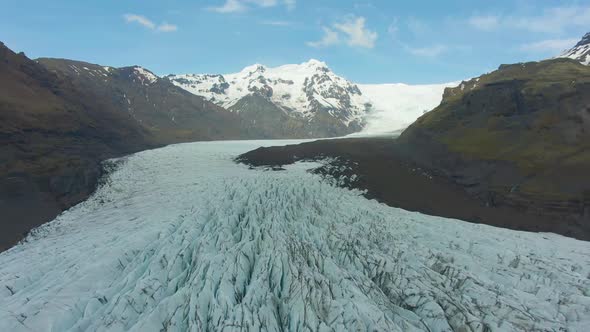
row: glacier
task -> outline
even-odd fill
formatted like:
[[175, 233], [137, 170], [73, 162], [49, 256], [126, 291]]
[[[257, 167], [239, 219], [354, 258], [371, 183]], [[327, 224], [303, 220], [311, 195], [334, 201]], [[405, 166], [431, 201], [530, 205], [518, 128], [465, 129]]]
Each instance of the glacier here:
[[441, 84], [409, 85], [401, 83], [389, 84], [359, 84], [358, 86], [363, 96], [370, 100], [372, 107], [372, 111], [368, 113], [365, 119], [365, 125], [361, 132], [356, 135], [380, 135], [396, 131], [405, 129], [425, 113], [430, 111], [438, 106], [442, 101], [445, 88], [458, 86], [461, 82], [450, 82]]
[[286, 166], [284, 171], [250, 168], [232, 161], [237, 155], [260, 146], [291, 144], [299, 141], [230, 141], [181, 144], [146, 151], [108, 162], [112, 170], [92, 197], [58, 216], [55, 220], [32, 231], [22, 243], [0, 254], [0, 331], [439, 331], [584, 331], [590, 323], [590, 243], [552, 234], [520, 232], [404, 211], [364, 198], [361, 191], [341, 188], [309, 171], [321, 164], [308, 162]]
[[386, 84], [357, 84], [335, 74], [325, 62], [312, 59], [300, 64], [290, 64], [277, 67], [269, 67], [259, 64], [249, 66], [237, 73], [229, 74], [186, 74], [165, 76], [175, 85], [191, 93], [202, 97], [220, 106], [230, 109], [242, 98], [250, 94], [263, 92], [270, 93], [269, 100], [290, 113], [295, 113], [306, 118], [313, 118], [320, 107], [332, 114], [340, 114], [346, 125], [355, 122], [363, 125], [363, 130], [355, 135], [383, 135], [406, 128], [418, 118], [440, 104], [445, 88], [458, 86], [460, 81], [438, 84], [407, 85], [402, 83]]

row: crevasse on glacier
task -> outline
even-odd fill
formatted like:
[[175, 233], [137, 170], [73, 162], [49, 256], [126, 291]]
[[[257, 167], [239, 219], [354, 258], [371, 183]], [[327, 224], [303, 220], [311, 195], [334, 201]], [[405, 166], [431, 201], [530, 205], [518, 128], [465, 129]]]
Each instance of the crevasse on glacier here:
[[181, 144], [128, 156], [93, 197], [33, 232], [27, 241], [0, 255], [0, 331], [243, 331], [396, 331], [583, 330], [590, 322], [590, 244], [555, 235], [518, 232], [402, 211], [363, 198], [359, 192], [336, 187], [305, 171], [317, 164], [300, 163], [279, 172], [252, 170], [232, 162], [233, 156], [259, 146], [286, 142], [253, 141]]

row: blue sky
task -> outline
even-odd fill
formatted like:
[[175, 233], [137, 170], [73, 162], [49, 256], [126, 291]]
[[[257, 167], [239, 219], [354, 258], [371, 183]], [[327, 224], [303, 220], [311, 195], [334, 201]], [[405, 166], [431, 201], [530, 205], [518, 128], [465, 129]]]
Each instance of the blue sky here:
[[324, 61], [338, 74], [359, 83], [405, 82], [414, 84], [447, 82], [480, 75], [503, 64], [547, 58], [574, 44], [590, 29], [590, 1], [515, 0], [478, 1], [472, 0], [420, 1], [360, 0], [356, 1], [266, 0], [110, 0], [93, 1], [67, 0], [40, 1], [5, 1], [0, 12], [0, 40], [16, 51], [23, 51], [30, 57], [61, 57], [114, 66], [141, 65], [159, 74], [180, 73], [224, 73], [235, 72], [248, 65], [258, 63], [273, 66], [289, 63], [298, 63], [314, 58]]

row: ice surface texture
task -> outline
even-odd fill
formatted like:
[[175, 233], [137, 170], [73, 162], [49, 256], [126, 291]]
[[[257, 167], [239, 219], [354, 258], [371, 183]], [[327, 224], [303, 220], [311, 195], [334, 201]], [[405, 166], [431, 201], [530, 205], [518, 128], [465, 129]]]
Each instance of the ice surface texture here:
[[556, 235], [518, 232], [402, 211], [363, 198], [358, 192], [335, 187], [306, 171], [314, 164], [296, 164], [282, 171], [249, 170], [246, 166], [233, 163], [231, 157], [259, 146], [286, 142], [213, 142], [176, 145], [129, 156], [94, 196], [38, 229], [25, 242], [0, 255], [0, 331], [242, 331], [395, 331], [584, 330], [590, 325], [590, 244]]

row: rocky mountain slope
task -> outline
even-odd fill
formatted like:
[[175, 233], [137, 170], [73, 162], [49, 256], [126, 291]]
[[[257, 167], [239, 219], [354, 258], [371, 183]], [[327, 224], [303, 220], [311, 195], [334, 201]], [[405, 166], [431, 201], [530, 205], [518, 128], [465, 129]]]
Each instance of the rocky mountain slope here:
[[0, 227], [0, 250], [11, 244], [31, 228], [51, 219], [62, 210], [86, 197], [92, 190], [100, 171], [98, 160], [155, 146], [148, 132], [127, 113], [107, 107], [104, 102], [90, 91], [81, 90], [71, 81], [58, 76], [22, 54], [15, 54], [0, 43], [0, 154], [2, 158], [0, 165]]
[[[264, 114], [265, 117], [281, 118], [287, 115], [294, 127], [304, 127], [308, 137], [316, 137], [337, 136], [352, 133], [360, 130], [364, 123], [364, 119], [371, 106], [368, 100], [364, 98], [357, 85], [334, 74], [325, 63], [315, 60], [311, 60], [306, 63], [269, 68], [259, 64], [247, 67], [238, 73], [222, 75], [196, 74], [172, 75], [165, 77], [178, 86], [241, 115], [249, 121], [262, 120], [262, 116], [252, 118], [252, 112], [257, 112], [260, 104], [274, 104], [273, 110]], [[287, 133], [291, 136], [300, 136], [296, 128], [294, 133]]]
[[399, 150], [405, 153], [407, 157], [422, 166], [442, 174], [460, 184], [469, 192], [492, 206], [515, 206], [534, 214], [563, 216], [563, 222], [571, 222], [586, 230], [590, 229], [590, 178], [587, 173], [590, 168], [590, 68], [570, 59], [555, 59], [538, 62], [503, 65], [496, 71], [462, 83], [458, 87], [447, 89], [440, 106], [420, 118], [402, 134], [399, 140]]
[[564, 52], [557, 57], [565, 58], [569, 58], [580, 62], [585, 65], [590, 65], [590, 32], [585, 34], [583, 38], [572, 48]]
[[108, 104], [109, 108], [116, 109], [128, 114], [160, 142], [165, 143], [171, 143], [195, 140], [246, 138], [241, 132], [239, 118], [220, 107], [206, 101], [202, 97], [196, 96], [176, 87], [167, 80], [158, 77], [148, 70], [139, 66], [116, 68], [103, 66], [70, 60], [41, 58], [36, 61], [60, 77], [72, 81], [80, 90], [91, 91], [99, 101]]
[[29, 229], [51, 219], [61, 211], [84, 199], [93, 191], [101, 171], [100, 161], [109, 158], [170, 143], [197, 140], [249, 137], [242, 130], [239, 118], [223, 109], [154, 76], [148, 71], [138, 67], [116, 69], [67, 60], [45, 59], [34, 61], [21, 54], [16, 54], [0, 43], [0, 154], [3, 160], [0, 164], [0, 249], [12, 244]]

